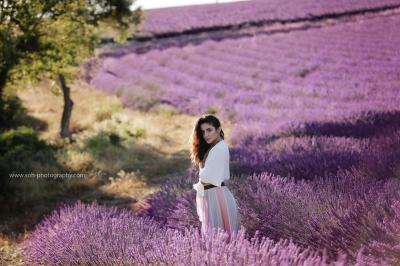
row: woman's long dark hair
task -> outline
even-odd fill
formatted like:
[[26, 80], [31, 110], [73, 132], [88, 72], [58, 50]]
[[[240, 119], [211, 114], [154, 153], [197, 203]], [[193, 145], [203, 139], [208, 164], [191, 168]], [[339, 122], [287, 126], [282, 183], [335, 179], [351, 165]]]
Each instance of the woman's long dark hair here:
[[[202, 115], [197, 121], [191, 136], [191, 142], [192, 146], [191, 151], [191, 155], [190, 157], [192, 162], [196, 165], [200, 165], [202, 162], [205, 155], [211, 146], [211, 144], [209, 144], [204, 140], [203, 135], [201, 129], [201, 125], [204, 123], [208, 123], [210, 124], [217, 129], [221, 126], [221, 124], [218, 118], [213, 115]], [[220, 135], [223, 140], [224, 138], [224, 133], [222, 129], [221, 128]]]

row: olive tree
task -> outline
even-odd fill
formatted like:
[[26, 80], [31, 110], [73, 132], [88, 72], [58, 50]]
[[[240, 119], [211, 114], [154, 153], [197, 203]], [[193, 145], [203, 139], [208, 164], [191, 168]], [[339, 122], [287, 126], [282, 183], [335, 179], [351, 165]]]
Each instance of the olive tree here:
[[[70, 95], [69, 80], [76, 76], [79, 70], [78, 66], [86, 59], [92, 56], [100, 40], [99, 33], [99, 25], [107, 25], [113, 27], [119, 34], [120, 40], [124, 40], [129, 27], [139, 26], [142, 19], [142, 12], [140, 8], [130, 10], [134, 0], [0, 0], [0, 90], [1, 96], [6, 85], [30, 82], [36, 82], [46, 78], [52, 79], [58, 82], [64, 97], [64, 107], [62, 116], [60, 133], [61, 137], [71, 139], [69, 125], [73, 104]], [[0, 113], [4, 106], [4, 100], [0, 97]]]

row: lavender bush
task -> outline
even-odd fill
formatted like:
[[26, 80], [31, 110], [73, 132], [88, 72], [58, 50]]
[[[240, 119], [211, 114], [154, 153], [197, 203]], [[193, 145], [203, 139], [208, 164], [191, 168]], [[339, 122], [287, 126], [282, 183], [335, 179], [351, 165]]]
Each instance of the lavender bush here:
[[152, 258], [147, 257], [146, 253], [156, 245], [154, 239], [163, 237], [165, 231], [149, 218], [138, 219], [134, 213], [106, 207], [94, 203], [87, 205], [79, 202], [72, 206], [64, 206], [44, 219], [28, 237], [23, 244], [24, 254], [28, 263], [32, 264], [59, 265], [84, 264], [107, 265], [118, 265], [122, 262], [129, 264], [141, 263], [142, 264], [150, 262]]
[[394, 211], [395, 215], [393, 219], [389, 219], [385, 218], [379, 225], [381, 229], [385, 231], [384, 237], [378, 240], [372, 242], [369, 246], [375, 254], [373, 256], [380, 257], [386, 257], [392, 259], [394, 266], [400, 262], [400, 251], [399, 247], [400, 235], [400, 201], [396, 200], [391, 206], [391, 209]]
[[393, 180], [385, 182], [359, 175], [355, 172], [342, 172], [336, 177], [330, 176], [323, 179], [317, 179], [311, 182], [289, 180], [285, 178], [273, 176], [267, 173], [249, 178], [244, 181], [255, 185], [241, 187], [235, 194], [238, 200], [242, 216], [246, 218], [246, 229], [253, 232], [258, 229], [262, 234], [274, 239], [291, 238], [298, 244], [317, 249], [326, 248], [330, 257], [334, 258], [339, 250], [343, 251], [350, 256], [354, 256], [357, 249], [378, 238], [384, 232], [379, 229], [378, 223], [385, 217], [390, 220], [394, 214], [388, 210], [393, 200], [399, 197], [398, 193], [400, 182]]
[[[310, 249], [305, 249], [295, 245], [292, 241], [283, 239], [276, 242], [265, 237], [259, 238], [257, 234], [251, 239], [244, 238], [244, 230], [241, 230], [228, 241], [228, 235], [220, 229], [205, 235], [200, 234], [197, 228], [189, 227], [182, 232], [157, 226], [151, 219], [141, 218], [126, 210], [118, 210], [114, 208], [107, 208], [93, 203], [88, 205], [79, 202], [72, 206], [65, 206], [59, 210], [54, 212], [38, 225], [35, 231], [29, 235], [23, 244], [24, 254], [28, 263], [34, 265], [83, 265], [183, 265], [327, 265], [343, 265], [346, 261], [346, 256], [342, 254], [336, 262], [328, 262], [328, 258]], [[358, 262], [374, 262], [370, 265], [387, 265], [386, 261], [374, 259], [363, 255], [360, 249], [358, 256]]]
[[[188, 192], [191, 192], [193, 183], [196, 183], [198, 179], [198, 170], [193, 167], [187, 170], [184, 177], [176, 177], [172, 176], [161, 185], [159, 192], [154, 193], [145, 200], [137, 213], [139, 216], [146, 217], [150, 217], [158, 222], [163, 225], [165, 225], [168, 223], [173, 224], [169, 218], [171, 214], [175, 211], [175, 207], [180, 199], [189, 197]], [[182, 228], [178, 221], [177, 228]], [[186, 223], [185, 217], [181, 217]], [[192, 225], [198, 225], [198, 221], [197, 223]]]

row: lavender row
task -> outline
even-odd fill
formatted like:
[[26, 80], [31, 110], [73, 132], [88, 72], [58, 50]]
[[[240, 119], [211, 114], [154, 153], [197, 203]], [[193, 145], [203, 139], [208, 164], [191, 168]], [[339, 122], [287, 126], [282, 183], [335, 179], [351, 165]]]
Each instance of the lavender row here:
[[[275, 241], [257, 235], [250, 239], [245, 238], [245, 232], [243, 228], [227, 242], [227, 234], [219, 229], [208, 235], [201, 235], [196, 228], [189, 227], [183, 232], [161, 227], [151, 219], [138, 217], [129, 211], [106, 207], [96, 204], [83, 204], [79, 202], [71, 206], [65, 206], [55, 211], [40, 223], [22, 244], [23, 253], [27, 263], [34, 265], [73, 265], [78, 264], [115, 265], [233, 265], [332, 265], [328, 261], [328, 257], [311, 249], [303, 248], [286, 239]], [[363, 264], [367, 262], [371, 265], [388, 265], [389, 261], [376, 259], [370, 256], [365, 256], [360, 248], [357, 258], [356, 265]], [[342, 264], [347, 262], [346, 255], [342, 255], [333, 263]]]
[[399, 6], [400, 2], [397, 0], [386, 0], [377, 2], [372, 0], [362, 1], [357, 0], [347, 1], [338, 0], [321, 2], [313, 0], [306, 0], [296, 1], [295, 5], [289, 1], [283, 1], [276, 0], [270, 1], [256, 0], [232, 3], [214, 4], [179, 7], [154, 9], [145, 11], [145, 20], [142, 29], [142, 33], [151, 34], [156, 34], [174, 32], [179, 32], [203, 28], [234, 25], [252, 22], [265, 21], [272, 21], [291, 20], [319, 16], [330, 14], [352, 12], [359, 10], [365, 10], [393, 6]]
[[389, 161], [400, 162], [391, 158], [400, 158], [400, 136], [392, 135], [400, 129], [400, 111], [384, 112], [374, 112], [370, 111], [354, 115], [343, 120], [323, 121], [312, 121], [289, 126], [284, 130], [270, 134], [252, 132], [246, 137], [236, 137], [236, 141], [231, 149], [231, 155], [235, 168], [241, 173], [257, 173], [268, 171], [277, 175], [294, 177], [298, 179], [313, 179], [317, 176], [322, 176], [327, 173], [335, 173], [340, 169], [349, 169], [362, 163], [364, 168], [368, 168], [379, 162], [380, 166], [375, 167], [373, 174], [376, 178], [380, 177], [391, 176], [391, 167], [395, 167]]

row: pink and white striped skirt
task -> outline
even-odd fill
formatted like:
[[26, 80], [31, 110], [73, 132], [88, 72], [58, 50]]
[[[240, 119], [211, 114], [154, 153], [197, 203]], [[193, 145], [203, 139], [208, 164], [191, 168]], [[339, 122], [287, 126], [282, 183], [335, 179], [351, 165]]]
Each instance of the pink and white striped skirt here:
[[196, 196], [197, 211], [201, 225], [201, 232], [204, 233], [209, 232], [214, 228], [220, 228], [227, 232], [230, 240], [231, 234], [236, 234], [240, 228], [240, 225], [237, 206], [236, 201], [233, 195], [226, 185], [219, 187], [215, 187], [208, 189], [204, 190], [204, 196], [202, 197]]

